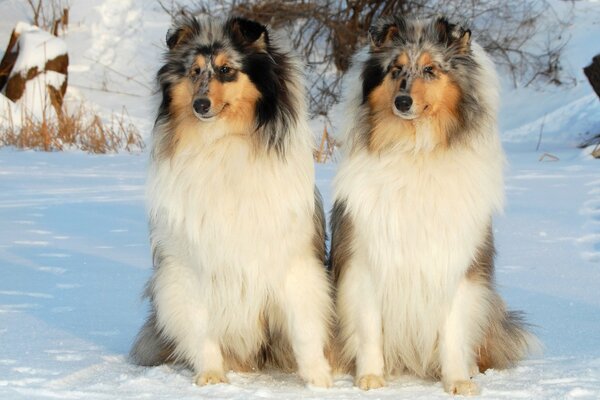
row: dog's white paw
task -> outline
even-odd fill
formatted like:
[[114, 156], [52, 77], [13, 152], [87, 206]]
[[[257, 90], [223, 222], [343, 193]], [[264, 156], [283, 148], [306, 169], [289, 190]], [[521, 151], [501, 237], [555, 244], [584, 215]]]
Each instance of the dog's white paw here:
[[356, 382], [356, 386], [363, 390], [368, 390], [380, 388], [385, 386], [385, 380], [383, 376], [371, 374], [367, 374], [357, 378]]
[[456, 381], [444, 384], [444, 388], [449, 394], [456, 395], [470, 396], [479, 395], [481, 392], [479, 388], [473, 381], [469, 380], [463, 380], [459, 381]]
[[211, 385], [215, 384], [224, 383], [228, 383], [228, 380], [223, 372], [219, 371], [206, 371], [196, 375], [195, 380], [195, 384], [199, 386]]
[[325, 360], [319, 365], [312, 368], [306, 368], [300, 371], [300, 375], [309, 386], [312, 386], [324, 388], [328, 388], [333, 385], [333, 381], [330, 367]]

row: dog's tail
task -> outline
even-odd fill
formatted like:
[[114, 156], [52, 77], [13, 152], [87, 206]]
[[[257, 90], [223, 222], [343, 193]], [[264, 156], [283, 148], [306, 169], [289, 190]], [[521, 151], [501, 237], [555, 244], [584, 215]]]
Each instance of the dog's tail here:
[[138, 334], [129, 355], [132, 363], [143, 366], [154, 366], [173, 361], [173, 348], [160, 334], [156, 325], [156, 316], [152, 312]]
[[540, 354], [542, 348], [541, 344], [535, 335], [529, 331], [530, 325], [526, 323], [522, 312], [506, 310], [504, 303], [498, 296], [495, 306], [491, 313], [487, 330], [483, 343], [478, 350], [478, 365], [481, 373], [491, 368], [498, 369], [503, 369], [512, 367], [519, 361], [530, 355]]

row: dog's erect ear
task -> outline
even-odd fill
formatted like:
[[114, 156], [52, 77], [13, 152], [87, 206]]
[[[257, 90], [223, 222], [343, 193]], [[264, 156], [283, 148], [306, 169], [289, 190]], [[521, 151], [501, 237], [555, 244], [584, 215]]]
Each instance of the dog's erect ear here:
[[244, 47], [252, 47], [260, 51], [266, 51], [269, 43], [268, 32], [266, 26], [254, 21], [238, 17], [234, 17], [227, 22], [226, 29], [232, 39], [235, 43]]
[[466, 54], [470, 50], [471, 40], [471, 31], [457, 24], [452, 24], [444, 17], [438, 17], [434, 22], [433, 27], [439, 42], [445, 45], [446, 47], [451, 48], [459, 54]]
[[166, 43], [170, 51], [171, 50], [188, 41], [192, 37], [196, 34], [200, 32], [200, 26], [198, 22], [194, 17], [188, 16], [184, 16], [176, 20], [173, 26], [168, 30], [166, 38]]
[[371, 47], [375, 49], [380, 48], [390, 43], [395, 39], [400, 37], [401, 32], [405, 31], [405, 21], [401, 18], [388, 18], [381, 18], [370, 27], [368, 33]]

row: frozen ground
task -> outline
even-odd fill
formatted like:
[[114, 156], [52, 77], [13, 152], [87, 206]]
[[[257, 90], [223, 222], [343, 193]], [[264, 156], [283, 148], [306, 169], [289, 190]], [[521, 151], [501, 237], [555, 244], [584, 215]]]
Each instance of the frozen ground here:
[[[353, 388], [350, 377], [337, 377], [334, 388], [328, 391], [305, 388], [297, 376], [278, 374], [229, 374], [231, 384], [200, 388], [192, 385], [191, 371], [170, 367], [142, 368], [130, 365], [125, 356], [147, 309], [139, 296], [151, 270], [143, 201], [143, 189], [147, 153], [135, 155], [92, 156], [76, 152], [48, 154], [0, 148], [0, 399], [264, 399], [354, 399], [447, 398], [439, 384], [403, 376], [383, 389], [365, 393]], [[483, 397], [493, 399], [600, 398], [600, 164], [572, 146], [584, 132], [600, 132], [600, 105], [579, 69], [598, 52], [600, 1], [578, 1], [575, 24], [570, 27], [569, 64], [576, 78], [577, 86], [541, 91], [505, 88], [501, 118], [502, 133], [508, 158], [506, 211], [495, 222], [498, 249], [497, 276], [502, 293], [512, 308], [525, 310], [545, 346], [544, 354], [508, 371], [491, 371], [475, 378], [483, 388]], [[73, 1], [69, 32], [65, 37], [71, 57], [68, 97], [69, 102], [90, 101], [103, 113], [125, 107], [147, 138], [155, 107], [149, 93], [168, 21], [155, 3], [138, 0]], [[7, 36], [15, 22], [28, 14], [22, 0], [0, 0], [0, 41]], [[317, 179], [328, 206], [335, 164], [318, 165]], [[559, 161], [538, 161], [543, 152], [552, 153]], [[535, 150], [540, 129], [544, 134], [539, 152]]]

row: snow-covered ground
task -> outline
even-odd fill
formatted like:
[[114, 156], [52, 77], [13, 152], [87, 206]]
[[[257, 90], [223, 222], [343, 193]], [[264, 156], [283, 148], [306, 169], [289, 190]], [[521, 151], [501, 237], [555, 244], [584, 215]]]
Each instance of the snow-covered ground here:
[[[151, 269], [143, 195], [147, 153], [94, 156], [78, 152], [46, 153], [0, 148], [0, 399], [141, 399], [263, 399], [349, 399], [448, 398], [440, 384], [404, 376], [379, 390], [364, 393], [353, 387], [350, 376], [338, 377], [332, 390], [306, 389], [297, 376], [277, 373], [228, 374], [231, 384], [200, 388], [193, 385], [191, 371], [170, 366], [143, 368], [130, 365], [125, 358], [135, 334], [145, 316], [147, 305], [139, 299]], [[573, 146], [584, 132], [600, 132], [600, 104], [580, 71], [600, 49], [600, 1], [576, 1], [576, 23], [570, 28], [569, 63], [578, 83], [572, 88], [549, 88], [541, 92], [505, 87], [501, 124], [508, 161], [506, 211], [494, 221], [498, 248], [497, 277], [503, 295], [512, 308], [525, 310], [544, 344], [545, 353], [507, 371], [491, 371], [474, 379], [483, 387], [483, 397], [505, 399], [600, 398], [600, 163]], [[71, 2], [71, 24], [65, 37], [71, 57], [68, 101], [90, 100], [102, 113], [125, 108], [148, 139], [156, 102], [151, 97], [152, 77], [159, 63], [168, 18], [155, 3], [138, 0], [80, 0]], [[23, 0], [0, 0], [0, 40], [7, 38], [16, 20], [27, 18]], [[317, 166], [317, 180], [329, 208], [335, 163]], [[539, 160], [543, 152], [552, 153], [559, 161]], [[542, 124], [543, 138], [539, 152], [535, 150]]]
[[[228, 374], [232, 384], [201, 388], [193, 386], [191, 372], [170, 367], [142, 368], [127, 364], [126, 356], [131, 342], [144, 317], [146, 306], [138, 299], [151, 267], [143, 202], [145, 155], [92, 156], [79, 153], [38, 153], [3, 149], [0, 153], [0, 346], [0, 399], [65, 398], [99, 399], [108, 398], [236, 398], [240, 399], [257, 398], [445, 398], [441, 385], [407, 377], [391, 383], [387, 388], [364, 394], [352, 386], [350, 377], [340, 377], [330, 391], [305, 389], [297, 376], [277, 374]], [[510, 170], [507, 181], [508, 206], [504, 215], [495, 220], [498, 245], [498, 280], [506, 300], [514, 308], [526, 310], [545, 346], [545, 354], [509, 371], [492, 371], [477, 377], [486, 398], [600, 398], [600, 171], [597, 161], [584, 156], [577, 149], [555, 153], [561, 161], [540, 163], [534, 150], [509, 151]], [[318, 183], [328, 200], [335, 165], [321, 165], [318, 169]]]

